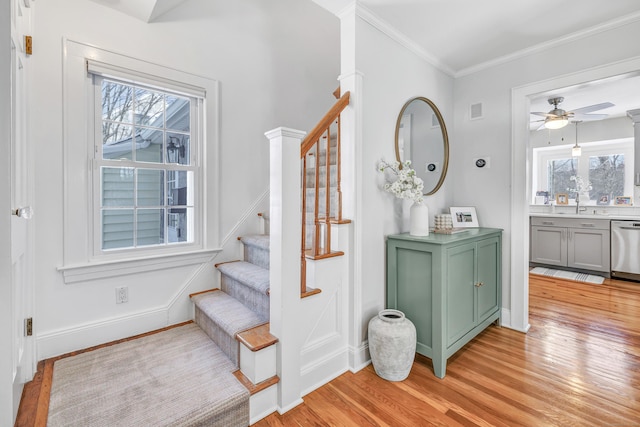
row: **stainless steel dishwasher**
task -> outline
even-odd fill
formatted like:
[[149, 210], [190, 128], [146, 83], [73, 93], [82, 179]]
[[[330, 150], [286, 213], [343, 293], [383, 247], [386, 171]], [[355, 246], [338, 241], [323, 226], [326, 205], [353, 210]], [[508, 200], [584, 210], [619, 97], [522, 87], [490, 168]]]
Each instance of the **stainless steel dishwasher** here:
[[616, 220], [611, 222], [611, 277], [626, 279], [640, 281], [640, 221], [626, 220]]

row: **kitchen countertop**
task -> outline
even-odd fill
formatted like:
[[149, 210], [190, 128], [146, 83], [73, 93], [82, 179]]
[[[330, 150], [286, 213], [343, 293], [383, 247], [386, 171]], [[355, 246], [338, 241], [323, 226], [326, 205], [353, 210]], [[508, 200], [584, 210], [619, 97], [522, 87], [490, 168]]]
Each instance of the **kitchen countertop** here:
[[589, 214], [561, 213], [563, 212], [555, 213], [538, 213], [532, 212], [528, 215], [531, 217], [546, 217], [569, 218], [577, 218], [594, 219], [617, 220], [633, 220], [638, 221], [640, 220], [640, 216], [636, 215], [605, 214]]

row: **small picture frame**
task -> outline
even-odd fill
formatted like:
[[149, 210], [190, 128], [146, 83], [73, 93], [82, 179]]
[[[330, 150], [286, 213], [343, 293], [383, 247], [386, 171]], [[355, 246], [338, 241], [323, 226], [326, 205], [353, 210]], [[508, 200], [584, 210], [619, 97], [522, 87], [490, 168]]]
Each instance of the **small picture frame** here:
[[545, 204], [545, 205], [549, 204], [549, 192], [547, 191], [537, 191], [536, 193], [535, 204]]
[[568, 194], [564, 193], [557, 193], [556, 196], [556, 205], [568, 205], [569, 201], [569, 199]]
[[479, 225], [475, 207], [450, 207], [450, 212], [454, 229], [455, 228], [468, 228], [479, 227]]
[[616, 196], [614, 200], [614, 204], [618, 206], [630, 206], [632, 205], [630, 196]]
[[609, 205], [610, 202], [608, 194], [599, 194], [597, 200], [597, 205], [603, 206], [604, 205]]

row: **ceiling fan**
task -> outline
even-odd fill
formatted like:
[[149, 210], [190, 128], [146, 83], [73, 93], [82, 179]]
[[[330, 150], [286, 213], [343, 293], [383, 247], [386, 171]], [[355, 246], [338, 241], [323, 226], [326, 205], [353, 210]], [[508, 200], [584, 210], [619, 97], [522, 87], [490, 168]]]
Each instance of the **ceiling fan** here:
[[547, 113], [541, 112], [531, 112], [531, 114], [546, 117], [542, 120], [537, 120], [543, 122], [537, 130], [540, 130], [544, 128], [551, 129], [559, 129], [567, 125], [570, 119], [573, 120], [585, 121], [590, 120], [598, 120], [606, 118], [608, 114], [588, 114], [590, 113], [614, 106], [614, 104], [607, 102], [601, 103], [579, 108], [572, 111], [565, 111], [557, 106], [564, 101], [564, 97], [555, 97], [548, 99], [548, 103], [554, 107], [552, 110]]

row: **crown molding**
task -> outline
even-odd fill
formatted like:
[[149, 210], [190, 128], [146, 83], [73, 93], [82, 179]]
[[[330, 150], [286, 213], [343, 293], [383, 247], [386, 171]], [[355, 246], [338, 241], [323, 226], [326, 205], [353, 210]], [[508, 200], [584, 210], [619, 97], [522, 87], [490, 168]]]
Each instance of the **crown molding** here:
[[623, 17], [614, 19], [583, 30], [578, 31], [562, 37], [532, 46], [528, 48], [506, 55], [469, 67], [459, 70], [453, 74], [454, 78], [462, 77], [515, 60], [521, 58], [548, 50], [566, 44], [623, 26], [640, 20], [640, 11]]
[[347, 14], [353, 12], [364, 21], [384, 34], [388, 37], [418, 56], [441, 71], [450, 76], [454, 76], [455, 71], [406, 35], [397, 29], [356, 0], [344, 8], [342, 10], [338, 16], [341, 18]]

